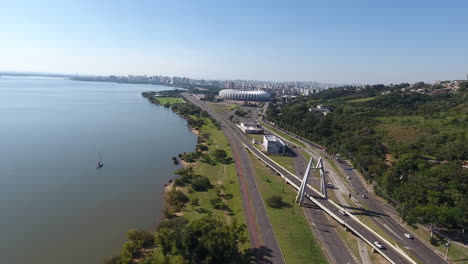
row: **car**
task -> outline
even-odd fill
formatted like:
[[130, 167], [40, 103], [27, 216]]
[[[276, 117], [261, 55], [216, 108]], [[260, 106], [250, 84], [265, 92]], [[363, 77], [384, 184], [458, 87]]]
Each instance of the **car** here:
[[347, 214], [344, 210], [339, 209], [339, 212], [344, 216], [348, 215]]
[[348, 180], [351, 179], [348, 175], [347, 178]]
[[383, 249], [384, 247], [381, 243], [376, 241], [375, 243], [374, 241], [375, 246], [379, 248], [379, 249]]
[[404, 234], [406, 238], [407, 237], [409, 239], [413, 239], [413, 236], [409, 233], [406, 233]]
[[361, 197], [365, 199], [367, 199], [367, 196], [365, 194], [361, 194]]

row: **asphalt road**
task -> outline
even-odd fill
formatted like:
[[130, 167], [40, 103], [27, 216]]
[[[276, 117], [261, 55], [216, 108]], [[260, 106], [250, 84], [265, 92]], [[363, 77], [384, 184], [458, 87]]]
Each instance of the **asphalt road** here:
[[253, 247], [259, 251], [258, 254], [263, 255], [266, 261], [259, 260], [258, 263], [264, 263], [283, 264], [285, 261], [272, 227], [262, 199], [257, 187], [256, 181], [249, 154], [244, 147], [237, 131], [230, 126], [226, 121], [221, 119], [213, 110], [192, 96], [184, 95], [185, 99], [209, 113], [214, 118], [220, 122], [221, 127], [230, 143], [239, 176], [243, 197], [244, 207], [246, 214], [249, 233]]
[[[385, 232], [397, 242], [400, 247], [404, 247], [406, 249], [423, 263], [432, 264], [442, 264], [447, 262], [421, 241], [417, 239], [409, 239], [404, 236], [404, 233], [411, 233], [402, 226], [386, 212], [388, 209], [389, 205], [367, 194], [368, 198], [367, 200], [358, 195], [358, 193], [362, 193], [366, 189], [362, 181], [362, 177], [358, 175], [356, 171], [347, 162], [340, 160], [342, 161], [335, 164], [344, 172], [345, 176], [349, 176], [351, 178], [347, 181], [351, 187], [354, 194], [358, 199], [360, 203], [365, 205], [372, 211], [374, 216], [372, 218], [375, 224], [377, 225]], [[321, 150], [315, 147], [313, 143], [304, 140], [300, 140], [309, 145], [308, 149], [315, 153], [320, 155]], [[281, 131], [295, 138], [295, 135], [283, 130]]]
[[[338, 209], [327, 200], [317, 197], [317, 202], [322, 206], [326, 208], [341, 219], [347, 223], [347, 225], [355, 230], [365, 237], [370, 243], [377, 241], [381, 242], [379, 238], [359, 223], [347, 216], [342, 216], [338, 211]], [[183, 96], [191, 102], [209, 113], [210, 115], [221, 123], [224, 131], [227, 131], [233, 135], [237, 135], [238, 142], [236, 143], [250, 145], [250, 141], [245, 136], [235, 129], [233, 124], [226, 120], [203, 103], [195, 98], [188, 95]], [[249, 149], [260, 157], [265, 157], [264, 159], [268, 165], [286, 177], [299, 187], [301, 180], [290, 174], [290, 172], [272, 162], [260, 151], [254, 147]], [[409, 263], [400, 253], [385, 245], [384, 253], [392, 259], [396, 263], [400, 264]], [[263, 203], [260, 196], [260, 201], [256, 201], [252, 200], [254, 204]], [[313, 191], [308, 189], [307, 192], [312, 195]], [[250, 160], [243, 160], [250, 164]], [[247, 176], [254, 178], [254, 174]], [[262, 210], [255, 210], [258, 211], [264, 211], [264, 206]], [[268, 240], [264, 241], [268, 243]]]

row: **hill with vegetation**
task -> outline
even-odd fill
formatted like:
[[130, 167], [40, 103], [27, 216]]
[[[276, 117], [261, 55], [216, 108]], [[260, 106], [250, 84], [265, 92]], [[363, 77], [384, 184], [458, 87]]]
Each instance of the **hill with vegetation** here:
[[[282, 100], [271, 102], [267, 111], [267, 119], [278, 126], [324, 146], [332, 153], [338, 153], [352, 161], [354, 166], [361, 171], [366, 178], [377, 186], [376, 191], [404, 210], [403, 217], [410, 223], [434, 223], [449, 229], [453, 229], [468, 225], [468, 168], [463, 168], [462, 164], [468, 159], [468, 82], [458, 82], [454, 87], [452, 83], [427, 84], [423, 83], [391, 85], [377, 85], [361, 87], [342, 87], [328, 90], [309, 97], [301, 97], [289, 102]], [[317, 105], [330, 110], [330, 112], [318, 111]]]

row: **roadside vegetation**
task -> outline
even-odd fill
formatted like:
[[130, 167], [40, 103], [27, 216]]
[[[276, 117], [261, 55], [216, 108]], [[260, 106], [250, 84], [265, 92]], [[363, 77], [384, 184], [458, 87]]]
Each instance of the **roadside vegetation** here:
[[226, 138], [216, 122], [209, 117], [207, 113], [190, 104], [177, 104], [172, 107], [173, 111], [184, 117], [192, 128], [197, 130], [198, 136], [198, 143], [194, 152], [180, 154], [179, 158], [183, 161], [184, 166], [175, 172], [179, 177], [174, 180], [172, 186], [167, 187], [163, 212], [165, 219], [159, 225], [155, 233], [149, 233], [142, 231], [130, 231], [138, 232], [139, 236], [131, 235], [129, 230], [128, 240], [123, 246], [120, 254], [110, 259], [106, 260], [105, 264], [126, 264], [138, 262], [145, 264], [168, 263], [251, 263], [255, 260], [248, 238], [246, 228], [239, 183], [230, 148]]
[[[329, 153], [338, 153], [352, 161], [355, 168], [361, 171], [368, 181], [374, 183], [376, 191], [399, 209], [405, 220], [412, 224], [433, 224], [442, 229], [455, 230], [468, 226], [468, 169], [462, 167], [462, 163], [468, 159], [468, 82], [464, 82], [457, 93], [435, 93], [429, 94], [408, 92], [410, 84], [367, 86], [363, 88], [346, 87], [328, 90], [310, 97], [303, 97], [291, 102], [278, 101], [271, 104], [267, 111], [267, 119], [280, 127], [326, 147]], [[309, 111], [322, 103], [331, 110], [330, 114], [324, 115], [318, 111]], [[437, 89], [428, 84], [419, 83], [410, 89]]]

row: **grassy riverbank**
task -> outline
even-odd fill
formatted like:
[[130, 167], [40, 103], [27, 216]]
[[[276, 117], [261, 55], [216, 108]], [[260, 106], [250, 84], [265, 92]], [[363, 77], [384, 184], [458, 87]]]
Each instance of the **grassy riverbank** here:
[[[187, 192], [187, 196], [192, 200], [198, 198], [200, 205], [192, 209], [188, 205], [182, 210], [182, 214], [188, 219], [200, 218], [203, 215], [198, 212], [202, 211], [206, 214], [210, 214], [223, 220], [227, 223], [231, 223], [234, 219], [241, 223], [245, 222], [245, 217], [243, 209], [239, 183], [235, 166], [233, 162], [227, 164], [219, 163], [213, 165], [201, 160], [197, 160], [193, 163], [189, 163], [189, 166], [193, 166], [194, 175], [199, 175], [206, 176], [214, 187], [203, 192], [189, 192], [190, 187], [183, 187], [182, 189]], [[227, 153], [228, 157], [232, 157], [232, 153], [227, 140], [222, 131], [216, 127], [210, 119], [205, 118], [205, 123], [200, 130], [200, 135], [209, 135], [207, 142], [205, 144], [209, 149], [204, 153], [211, 156], [215, 150], [219, 149], [223, 150]], [[225, 194], [232, 194], [232, 198], [223, 199], [229, 210], [215, 210], [211, 204], [210, 200], [218, 197], [217, 192], [222, 192]], [[230, 197], [230, 195], [225, 195], [225, 197]]]

